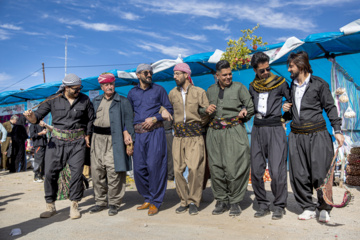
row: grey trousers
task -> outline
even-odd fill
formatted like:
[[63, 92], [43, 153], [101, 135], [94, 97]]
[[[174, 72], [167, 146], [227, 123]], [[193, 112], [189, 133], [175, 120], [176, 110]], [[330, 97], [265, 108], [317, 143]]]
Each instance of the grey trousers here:
[[113, 155], [112, 138], [110, 135], [103, 135], [94, 133], [92, 137], [91, 150], [91, 170], [94, 189], [95, 199], [96, 205], [102, 206], [113, 205], [119, 208], [125, 193], [126, 183], [126, 172], [117, 172], [115, 171]]

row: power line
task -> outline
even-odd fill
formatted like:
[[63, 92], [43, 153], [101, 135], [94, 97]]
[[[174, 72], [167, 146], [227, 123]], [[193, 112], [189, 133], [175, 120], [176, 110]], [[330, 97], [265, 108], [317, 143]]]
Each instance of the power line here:
[[43, 68], [39, 68], [39, 69], [30, 74], [22, 79], [6, 87], [1, 90], [1, 92], [2, 92], [7, 89], [19, 83], [28, 78], [34, 74], [42, 69]]
[[[90, 67], [96, 67], [111, 66], [120, 66], [133, 65], [137, 65], [141, 63], [128, 63], [126, 64], [116, 64], [100, 65], [90, 65], [74, 66], [67, 66], [67, 68], [75, 68]], [[64, 68], [64, 66], [52, 66], [50, 67], [45, 67], [48, 68]]]

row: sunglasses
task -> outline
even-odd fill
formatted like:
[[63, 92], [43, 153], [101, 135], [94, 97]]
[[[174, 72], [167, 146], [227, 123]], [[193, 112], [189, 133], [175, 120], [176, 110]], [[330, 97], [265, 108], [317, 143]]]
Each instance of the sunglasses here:
[[272, 67], [268, 67], [264, 69], [259, 69], [259, 73], [262, 74], [266, 72], [264, 71], [270, 72], [271, 68]]
[[72, 88], [71, 86], [71, 88], [74, 92], [78, 92], [82, 90], [83, 88], [83, 86], [78, 87], [80, 88]]
[[184, 74], [184, 72], [176, 72], [175, 71], [174, 76], [179, 76]]
[[153, 75], [153, 72], [151, 71], [142, 71], [142, 72], [146, 78], [148, 75]]

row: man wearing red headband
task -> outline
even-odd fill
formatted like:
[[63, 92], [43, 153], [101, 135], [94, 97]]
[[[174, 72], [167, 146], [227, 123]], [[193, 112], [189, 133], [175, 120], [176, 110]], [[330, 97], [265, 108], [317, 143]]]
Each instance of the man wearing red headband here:
[[[174, 68], [174, 76], [177, 86], [169, 92], [169, 98], [174, 110], [174, 137], [172, 149], [176, 190], [181, 200], [180, 207], [176, 208], [176, 213], [184, 213], [189, 209], [189, 215], [197, 215], [202, 193], [205, 168], [205, 146], [204, 139], [202, 135], [201, 115], [205, 116], [208, 112], [209, 103], [204, 90], [193, 85], [190, 67], [185, 63], [179, 63]], [[182, 176], [187, 166], [189, 170], [188, 181]]]
[[94, 131], [91, 144], [91, 167], [96, 205], [90, 209], [90, 213], [96, 213], [102, 211], [108, 206], [109, 208], [108, 215], [112, 216], [117, 214], [125, 192], [126, 176], [126, 171], [131, 170], [131, 165], [129, 155], [133, 155], [131, 147], [126, 147], [132, 145], [132, 140], [134, 136], [133, 119], [133, 110], [128, 99], [115, 92], [115, 76], [111, 73], [104, 73], [97, 77], [104, 94], [96, 97], [93, 101], [94, 109], [96, 113], [96, 118], [94, 122]]

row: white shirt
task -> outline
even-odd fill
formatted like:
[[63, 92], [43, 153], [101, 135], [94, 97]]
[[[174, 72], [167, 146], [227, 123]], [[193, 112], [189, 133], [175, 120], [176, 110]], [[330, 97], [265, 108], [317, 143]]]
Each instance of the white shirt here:
[[261, 113], [262, 116], [266, 116], [267, 106], [267, 101], [269, 93], [270, 92], [262, 92], [264, 93], [259, 93], [258, 107], [257, 109], [259, 113]]
[[183, 100], [184, 110], [184, 124], [186, 121], [186, 114], [185, 105], [186, 97], [187, 89], [185, 92], [183, 88], [181, 88], [181, 92]]
[[305, 79], [304, 83], [300, 86], [297, 79], [293, 81], [296, 87], [295, 92], [295, 103], [298, 113], [299, 118], [300, 116], [300, 111], [302, 98], [305, 92], [307, 86], [309, 82], [311, 74], [310, 73], [306, 79]]

